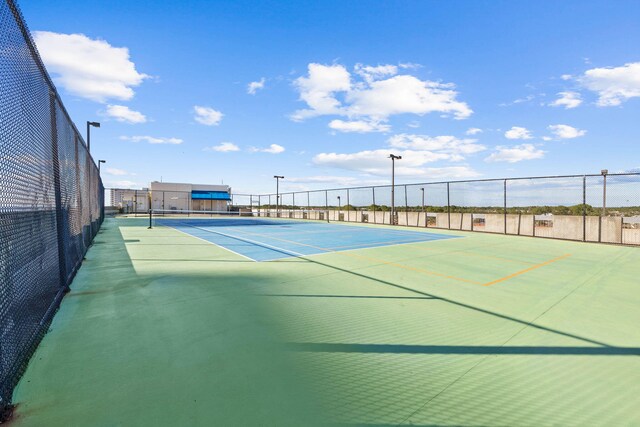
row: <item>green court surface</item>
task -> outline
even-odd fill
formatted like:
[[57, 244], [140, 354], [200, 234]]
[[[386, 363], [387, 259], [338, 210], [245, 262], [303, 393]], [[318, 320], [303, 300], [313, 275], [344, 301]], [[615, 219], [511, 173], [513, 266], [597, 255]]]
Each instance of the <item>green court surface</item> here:
[[[640, 425], [640, 248], [600, 245], [546, 239], [422, 229], [412, 231], [460, 237], [256, 262], [192, 235], [162, 225], [148, 231], [145, 219], [107, 219], [51, 326], [15, 392], [15, 426], [356, 425]], [[361, 225], [379, 230], [389, 227]]]

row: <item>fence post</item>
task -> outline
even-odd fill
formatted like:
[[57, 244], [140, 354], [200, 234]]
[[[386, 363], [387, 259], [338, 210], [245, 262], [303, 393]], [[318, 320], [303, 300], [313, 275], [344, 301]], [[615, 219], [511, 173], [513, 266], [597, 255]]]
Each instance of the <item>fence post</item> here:
[[586, 176], [587, 175], [583, 176], [583, 199], [582, 203], [583, 219], [583, 242], [586, 241]]
[[407, 187], [408, 186], [404, 185], [405, 204], [405, 217], [406, 221], [405, 222], [405, 226], [409, 226], [408, 215], [408, 204], [407, 191]]
[[504, 183], [504, 234], [507, 234], [507, 181], [505, 178]]
[[[67, 276], [67, 271], [64, 233], [64, 229], [63, 225], [65, 220], [65, 216], [63, 210], [61, 195], [61, 179], [60, 175], [61, 171], [59, 159], [56, 108], [56, 98], [54, 93], [50, 91], [50, 116], [52, 148], [52, 162], [54, 182], [55, 211], [57, 238], [57, 245], [59, 261], [59, 273], [60, 287], [66, 291], [68, 289]], [[91, 233], [93, 236], [93, 229], [91, 226]]]
[[450, 182], [447, 182], [447, 204], [448, 222], [448, 229], [451, 229], [450, 216], [451, 212], [450, 205]]
[[372, 195], [373, 219], [373, 223], [376, 224], [377, 224], [376, 217], [376, 210], [375, 191], [375, 187], [372, 187]]
[[[348, 187], [347, 189], [347, 222], [350, 222], [350, 207], [351, 209], [350, 202], [350, 193]], [[356, 216], [357, 218], [357, 213]]]
[[328, 192], [329, 191], [325, 190], [325, 205], [327, 218], [327, 222], [330, 222], [329, 217], [328, 200]]

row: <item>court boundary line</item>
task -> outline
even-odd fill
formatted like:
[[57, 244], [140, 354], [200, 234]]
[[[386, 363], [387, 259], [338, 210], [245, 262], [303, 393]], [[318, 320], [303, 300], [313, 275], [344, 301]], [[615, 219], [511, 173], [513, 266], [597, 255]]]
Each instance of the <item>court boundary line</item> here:
[[242, 257], [254, 262], [258, 262], [256, 260], [249, 257], [236, 252], [221, 245], [219, 245], [213, 242], [211, 242], [203, 238], [190, 234], [171, 226], [167, 226], [162, 224], [160, 224], [161, 227], [165, 227], [168, 229], [172, 229], [186, 235], [187, 236], [195, 238], [203, 241], [209, 244], [211, 244], [234, 254]]
[[[473, 281], [468, 279], [460, 278], [442, 273], [432, 272], [430, 270], [413, 267], [377, 259], [349, 253], [345, 253], [344, 255], [363, 259], [380, 263], [384, 265], [390, 265], [395, 267], [428, 275], [440, 277], [473, 284], [481, 284], [481, 282]], [[346, 252], [356, 250], [377, 248], [382, 246], [376, 246], [368, 248], [359, 248], [342, 251], [335, 251], [328, 249], [308, 244], [290, 241], [290, 240], [279, 238], [266, 236], [259, 233], [253, 233], [238, 231], [241, 233], [264, 237], [268, 237], [272, 239], [303, 246], [309, 247], [323, 251], [326, 253], [335, 253]], [[439, 241], [450, 240], [447, 238], [440, 239], [436, 239], [419, 242], [404, 243], [393, 245], [396, 246], [417, 243], [423, 243], [427, 241]], [[318, 254], [313, 254], [309, 255], [303, 255], [306, 256], [320, 255]]]

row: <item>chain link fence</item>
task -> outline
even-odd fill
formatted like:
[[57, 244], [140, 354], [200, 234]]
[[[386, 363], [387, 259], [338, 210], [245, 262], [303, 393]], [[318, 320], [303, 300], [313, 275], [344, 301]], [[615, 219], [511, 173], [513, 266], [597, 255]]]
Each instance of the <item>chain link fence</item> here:
[[258, 202], [248, 206], [258, 215], [323, 220], [434, 228], [595, 242], [630, 245], [640, 245], [640, 173], [621, 173], [619, 174], [556, 176], [458, 181], [387, 186], [360, 187], [248, 196]]
[[104, 192], [98, 170], [82, 138], [70, 118], [39, 56], [17, 5], [11, 0], [0, 0], [0, 421], [10, 413], [12, 392], [31, 355], [47, 329], [53, 315], [70, 284], [103, 220]]
[[254, 195], [246, 194], [232, 194], [230, 203], [216, 206], [215, 201], [194, 201], [188, 192], [111, 189], [112, 201], [124, 214], [147, 215], [149, 209], [189, 211], [225, 210], [251, 212], [256, 216], [393, 225], [447, 229], [629, 245], [640, 245], [640, 173], [557, 176], [457, 181], [386, 186], [361, 187]]

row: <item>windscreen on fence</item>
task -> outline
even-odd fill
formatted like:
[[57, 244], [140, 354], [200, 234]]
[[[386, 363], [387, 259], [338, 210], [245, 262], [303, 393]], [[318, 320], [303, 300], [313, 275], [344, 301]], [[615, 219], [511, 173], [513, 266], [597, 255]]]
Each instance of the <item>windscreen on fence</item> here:
[[82, 138], [69, 117], [45, 69], [18, 8], [12, 0], [0, 0], [0, 119], [0, 420], [10, 407], [11, 394], [30, 357], [44, 333], [65, 291], [68, 287], [103, 219], [104, 191], [96, 166]]

